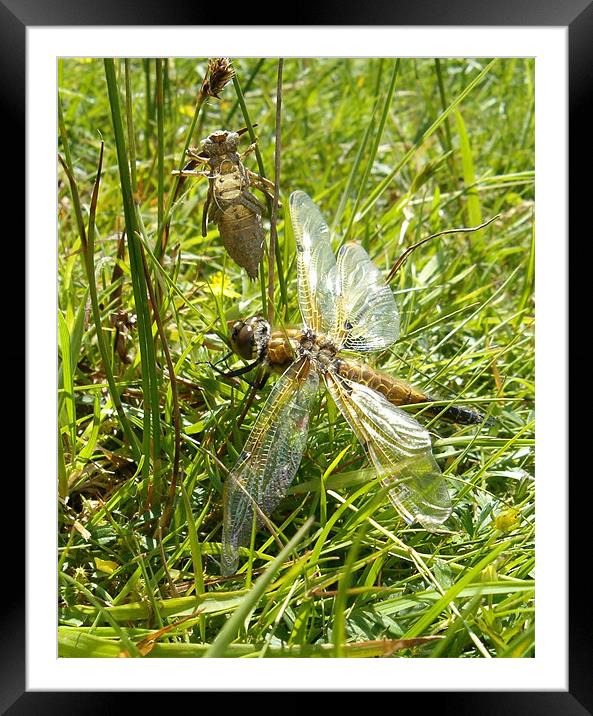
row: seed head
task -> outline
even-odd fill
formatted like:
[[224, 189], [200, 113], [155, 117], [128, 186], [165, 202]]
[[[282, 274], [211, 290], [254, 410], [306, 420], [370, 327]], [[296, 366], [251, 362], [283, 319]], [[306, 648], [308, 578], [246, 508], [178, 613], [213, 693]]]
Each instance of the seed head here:
[[210, 96], [220, 99], [220, 93], [227, 83], [231, 80], [235, 73], [234, 69], [229, 58], [214, 58], [209, 60], [207, 70], [199, 93], [204, 97]]

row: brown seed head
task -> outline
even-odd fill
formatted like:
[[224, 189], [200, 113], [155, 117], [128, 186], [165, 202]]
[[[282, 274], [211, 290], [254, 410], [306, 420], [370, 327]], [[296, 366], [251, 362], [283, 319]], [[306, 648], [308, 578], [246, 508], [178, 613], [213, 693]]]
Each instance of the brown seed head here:
[[235, 73], [234, 69], [229, 58], [214, 58], [209, 60], [207, 70], [200, 91], [201, 95], [206, 97], [209, 96], [220, 99], [220, 93], [227, 83], [231, 80]]

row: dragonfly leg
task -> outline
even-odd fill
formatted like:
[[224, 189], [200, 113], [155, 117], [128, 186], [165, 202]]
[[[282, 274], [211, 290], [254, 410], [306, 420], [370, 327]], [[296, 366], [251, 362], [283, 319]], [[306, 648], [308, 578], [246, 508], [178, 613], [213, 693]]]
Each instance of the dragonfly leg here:
[[255, 149], [257, 144], [257, 139], [252, 143], [250, 144], [244, 152], [240, 154], [240, 159], [242, 160], [247, 156], [252, 153]]
[[[228, 378], [234, 377], [238, 377], [247, 373], [251, 371], [261, 363], [261, 358], [258, 358], [253, 362], [242, 367], [231, 371], [224, 371], [219, 369], [215, 363], [209, 363], [210, 367], [218, 373], [223, 377]], [[226, 356], [225, 359], [230, 356]]]
[[254, 386], [257, 391], [264, 387], [268, 380], [270, 373], [268, 370], [263, 370], [260, 377], [255, 380]]
[[202, 216], [202, 237], [207, 237], [207, 232], [208, 212], [210, 207], [211, 199], [211, 190], [209, 190], [204, 204]]
[[247, 168], [247, 173], [249, 177], [252, 181], [254, 185], [258, 186], [258, 188], [262, 189], [266, 188], [273, 192], [274, 188], [274, 183], [266, 178]]
[[260, 216], [264, 213], [264, 206], [258, 201], [254, 195], [247, 191], [243, 191], [239, 200], [241, 204]]
[[[269, 180], [248, 169], [246, 170], [251, 183], [251, 185], [255, 187], [272, 200], [274, 199], [274, 184]], [[280, 209], [282, 206], [281, 201], [278, 205]]]
[[209, 158], [202, 154], [200, 154], [200, 150], [195, 147], [189, 147], [186, 152], [187, 156], [191, 158], [195, 163], [209, 163]]
[[194, 176], [192, 177], [202, 176], [209, 177], [209, 171], [200, 170], [186, 169], [185, 168], [181, 170], [174, 170], [170, 173], [175, 176]]

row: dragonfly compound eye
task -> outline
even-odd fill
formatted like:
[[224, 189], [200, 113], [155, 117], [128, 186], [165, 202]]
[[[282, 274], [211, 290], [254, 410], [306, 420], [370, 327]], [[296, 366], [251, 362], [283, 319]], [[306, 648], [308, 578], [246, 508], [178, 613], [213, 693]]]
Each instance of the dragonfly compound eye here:
[[235, 353], [245, 360], [252, 360], [259, 357], [266, 349], [270, 333], [270, 325], [263, 319], [256, 316], [245, 321], [237, 321], [232, 325], [229, 338], [231, 346]]

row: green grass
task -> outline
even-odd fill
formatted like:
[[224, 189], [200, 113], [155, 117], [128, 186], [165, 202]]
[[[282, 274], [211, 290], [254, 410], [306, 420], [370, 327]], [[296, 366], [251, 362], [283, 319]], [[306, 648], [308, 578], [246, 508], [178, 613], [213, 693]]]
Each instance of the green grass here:
[[[283, 75], [280, 191], [284, 208], [292, 190], [309, 192], [333, 227], [336, 248], [344, 239], [361, 241], [385, 275], [407, 247], [432, 233], [499, 218], [480, 232], [440, 237], [417, 248], [391, 283], [401, 312], [401, 335], [394, 347], [369, 361], [450, 401], [473, 405], [495, 418], [492, 427], [457, 426], [418, 416], [433, 434], [435, 455], [446, 477], [455, 507], [441, 534], [432, 534], [402, 521], [378, 486], [360, 448], [328, 396], [320, 391], [305, 455], [290, 494], [271, 517], [277, 536], [262, 528], [242, 555], [240, 573], [224, 580], [219, 571], [223, 481], [235, 461], [274, 379], [256, 397], [239, 425], [252, 389], [246, 380], [222, 380], [207, 364], [223, 356], [226, 320], [267, 313], [268, 261], [265, 255], [260, 280], [253, 283], [226, 255], [214, 225], [201, 237], [201, 210], [208, 186], [205, 179], [187, 181], [175, 203], [172, 171], [183, 164], [183, 150], [217, 129], [257, 124], [258, 152], [245, 163], [273, 180], [277, 61], [235, 60], [236, 77], [216, 99], [198, 100], [206, 59], [131, 60], [65, 59], [60, 64], [59, 210], [59, 449], [58, 453], [59, 653], [66, 657], [298, 656], [525, 657], [534, 656], [534, 69], [532, 60], [285, 59]], [[274, 308], [277, 324], [298, 324], [294, 238], [279, 211]]]

